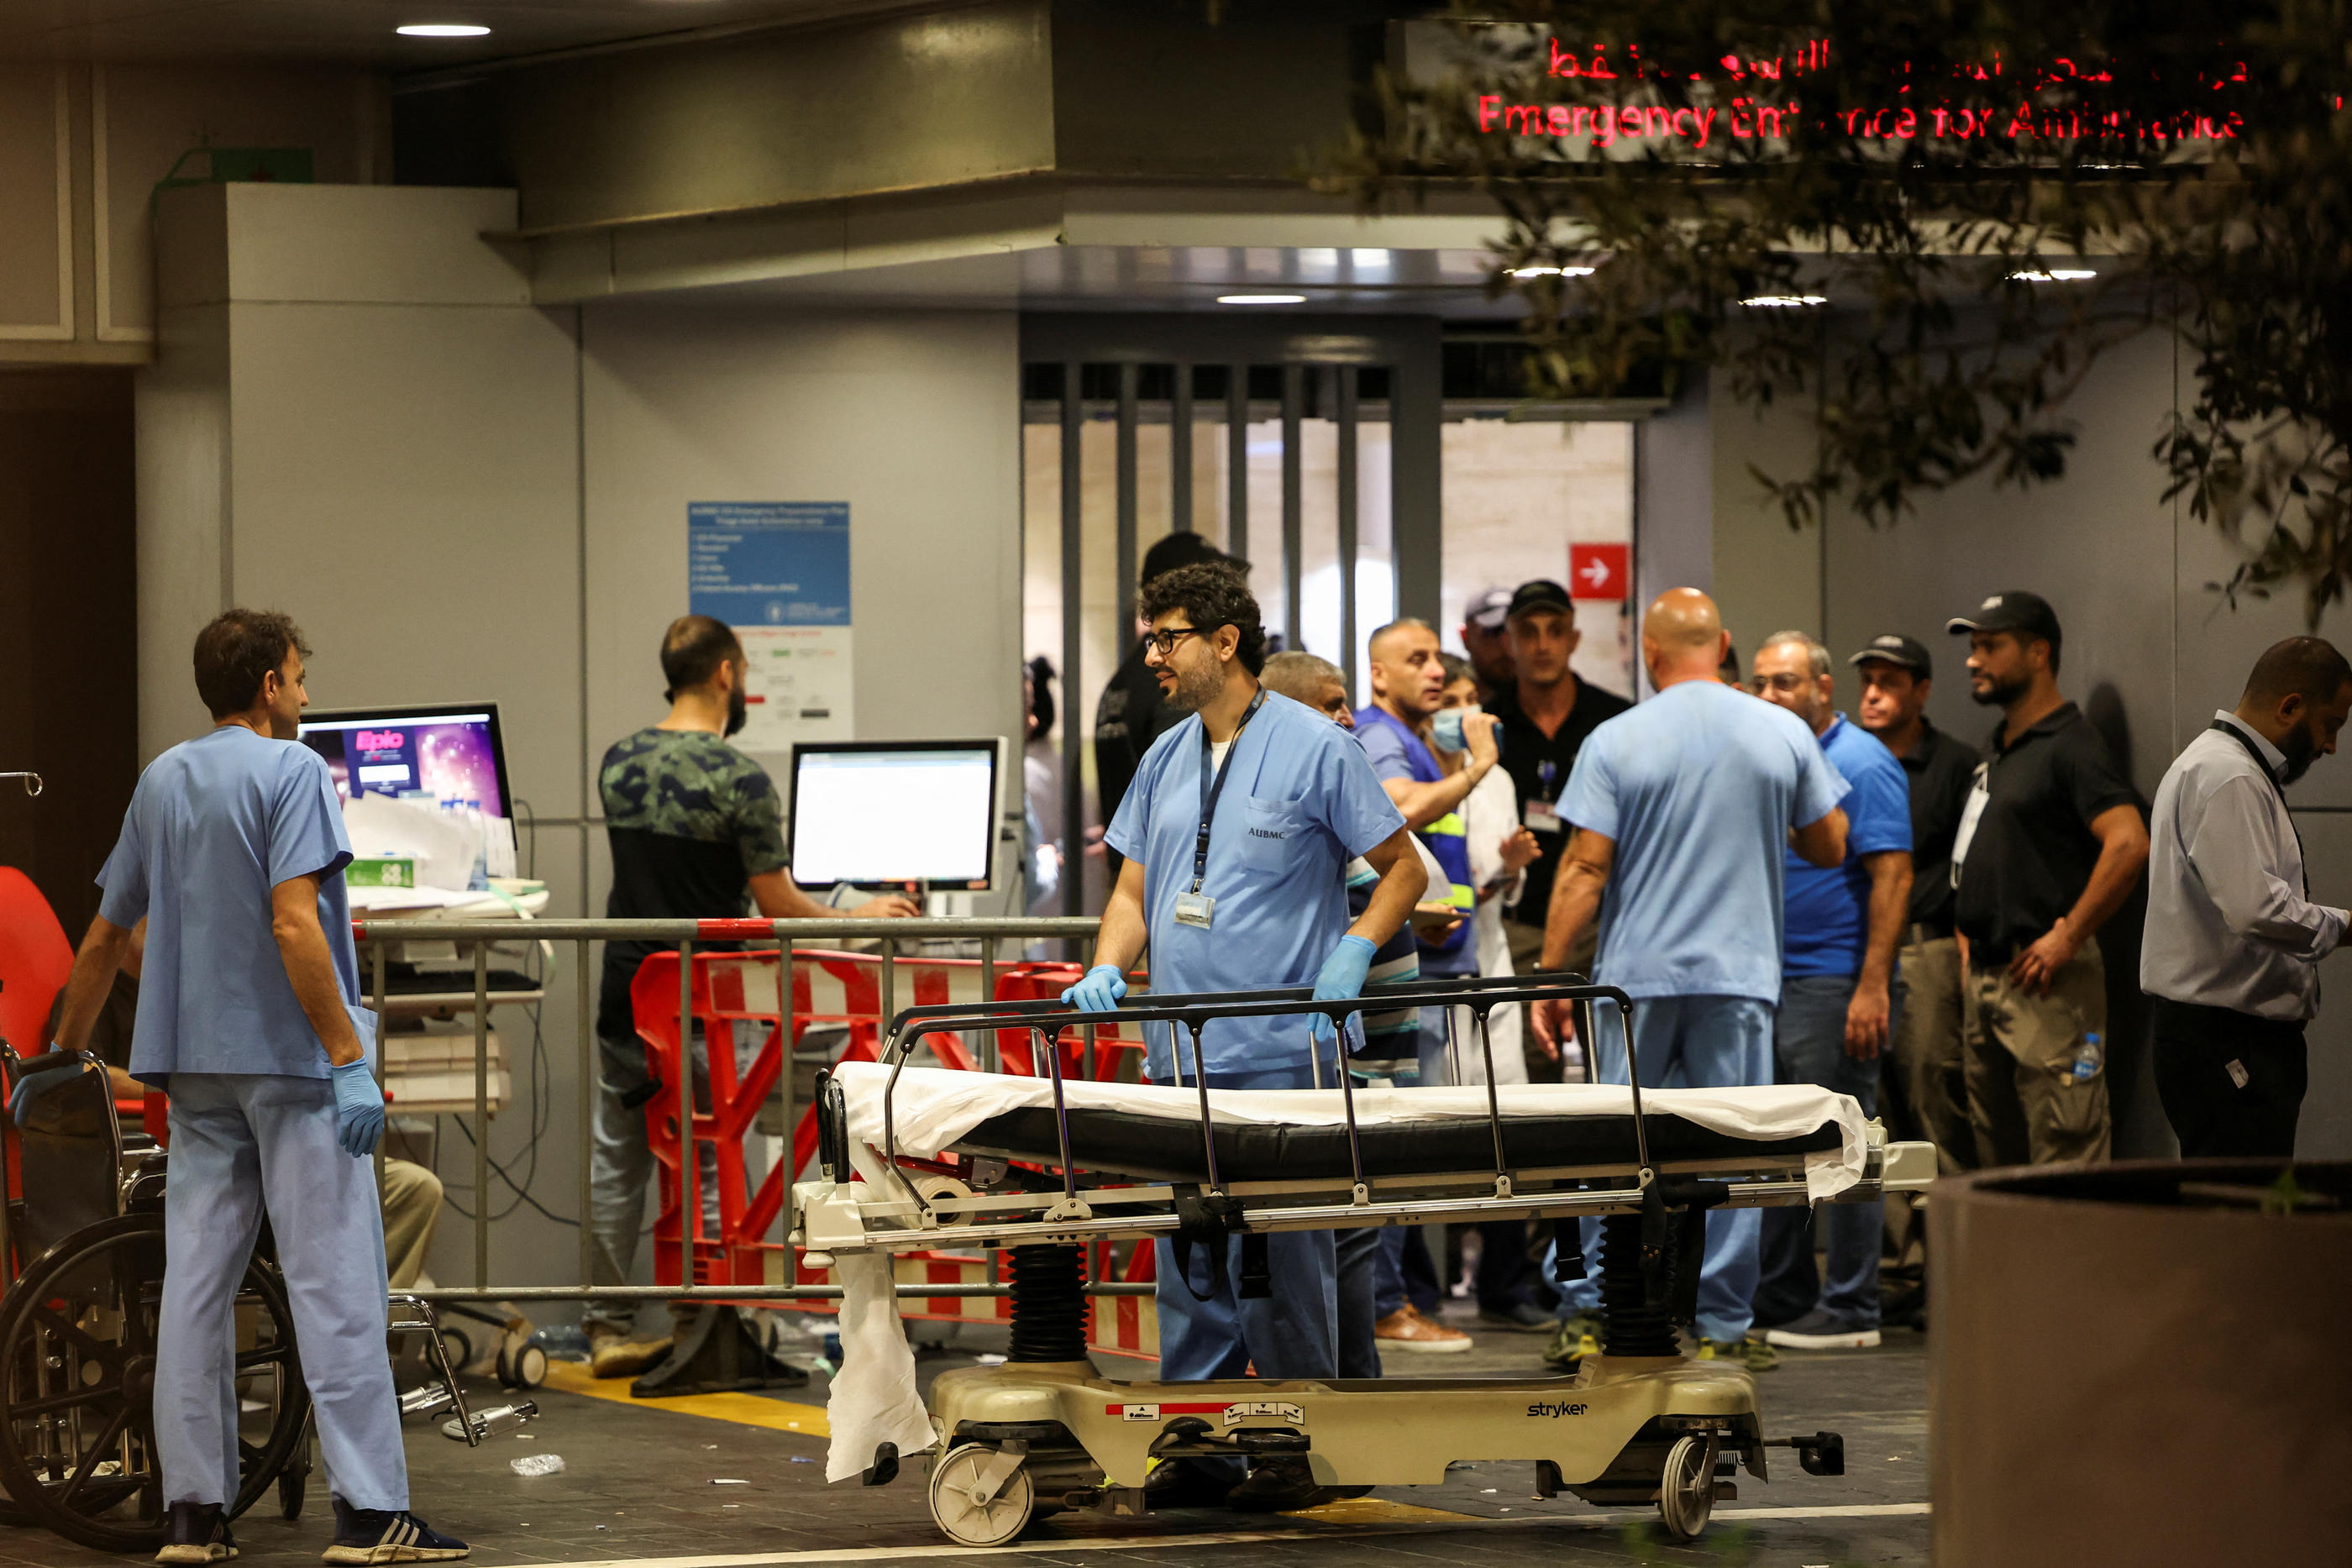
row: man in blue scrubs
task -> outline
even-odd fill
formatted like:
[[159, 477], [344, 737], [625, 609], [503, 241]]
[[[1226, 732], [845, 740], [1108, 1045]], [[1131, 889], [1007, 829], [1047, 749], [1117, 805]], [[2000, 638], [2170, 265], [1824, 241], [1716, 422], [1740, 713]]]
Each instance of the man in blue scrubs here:
[[[1838, 804], [1848, 789], [1808, 727], [1792, 714], [1720, 683], [1717, 672], [1729, 647], [1712, 601], [1696, 590], [1673, 589], [1652, 604], [1643, 624], [1642, 652], [1656, 696], [1596, 727], [1580, 749], [1560, 806], [1575, 831], [1552, 890], [1540, 967], [1563, 968], [1575, 938], [1598, 914], [1601, 927], [1595, 979], [1624, 990], [1637, 1004], [1632, 1026], [1644, 1086], [1720, 1087], [1772, 1083], [1774, 1013], [1780, 995], [1784, 845], [1814, 865], [1838, 865], [1845, 856], [1846, 820]], [[1733, 1358], [1759, 1372], [1777, 1362], [1769, 1346], [1748, 1334], [1759, 1273], [1759, 1210], [1710, 1211], [1696, 1311], [1702, 1356]], [[1566, 1319], [1546, 1359], [1569, 1363], [1598, 1330], [1596, 1277], [1569, 1285]], [[1623, 1030], [1602, 1004], [1594, 1056], [1604, 1082], [1627, 1082]], [[1566, 1005], [1539, 1003], [1531, 1008], [1539, 1040], [1556, 1050]], [[1599, 1222], [1584, 1225], [1587, 1267], [1598, 1272]]]
[[324, 1561], [350, 1564], [462, 1559], [468, 1549], [410, 1514], [404, 1456], [386, 1344], [386, 1260], [372, 1155], [383, 1129], [383, 1100], [371, 1071], [376, 1019], [362, 1007], [342, 874], [352, 855], [332, 780], [324, 760], [294, 739], [307, 695], [301, 633], [284, 614], [231, 610], [206, 626], [195, 641], [194, 676], [215, 727], [160, 756], [141, 777], [117, 846], [100, 874], [101, 908], [77, 957], [60, 1016], [58, 1046], [81, 1048], [140, 918], [149, 922], [130, 1072], [171, 1095], [164, 1278], [152, 1411], [170, 1531], [157, 1562], [203, 1564], [236, 1555], [224, 1511], [239, 1486], [234, 1301], [265, 1211], [272, 1222], [333, 1504], [337, 1530]]
[[[1126, 861], [1105, 913], [1094, 967], [1063, 999], [1087, 1011], [1109, 1009], [1126, 991], [1123, 975], [1149, 948], [1152, 990], [1162, 995], [1312, 985], [1318, 998], [1358, 997], [1375, 950], [1401, 928], [1428, 881], [1403, 822], [1353, 737], [1313, 710], [1260, 687], [1265, 644], [1257, 606], [1238, 572], [1207, 563], [1171, 572], [1145, 585], [1140, 609], [1150, 626], [1147, 655], [1167, 702], [1192, 715], [1148, 751], [1105, 839]], [[1197, 1256], [1188, 1281], [1169, 1242], [1160, 1242], [1158, 1302], [1163, 1380], [1305, 1377], [1335, 1376], [1338, 1336], [1333, 1237], [1325, 1230], [1265, 1237], [1271, 1292], [1259, 1300], [1237, 1296], [1243, 1248], [1230, 1240], [1221, 1279]], [[1146, 1071], [1155, 1083], [1193, 1082], [1198, 1070], [1216, 1089], [1301, 1089], [1335, 1082], [1339, 1048], [1327, 1019], [1303, 1017], [1211, 1022], [1201, 1032], [1197, 1070], [1189, 1040], [1172, 1041], [1166, 1025], [1148, 1030]], [[1303, 1459], [1264, 1463], [1226, 1501], [1280, 1509], [1310, 1500], [1316, 1491]], [[1189, 1467], [1154, 1488], [1159, 1501], [1207, 1500], [1221, 1486], [1213, 1470]], [[1381, 874], [1362, 916], [1348, 919], [1344, 870], [1360, 854]]]

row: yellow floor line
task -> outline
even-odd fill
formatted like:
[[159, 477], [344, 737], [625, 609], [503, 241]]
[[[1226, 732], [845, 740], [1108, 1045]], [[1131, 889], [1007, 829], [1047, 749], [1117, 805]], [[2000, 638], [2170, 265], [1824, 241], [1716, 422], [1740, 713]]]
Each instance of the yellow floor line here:
[[596, 1379], [583, 1364], [551, 1361], [544, 1385], [563, 1392], [634, 1407], [665, 1411], [794, 1433], [815, 1438], [829, 1438], [831, 1434], [825, 1410], [820, 1406], [775, 1400], [747, 1393], [723, 1393], [639, 1399], [629, 1395], [629, 1378]]

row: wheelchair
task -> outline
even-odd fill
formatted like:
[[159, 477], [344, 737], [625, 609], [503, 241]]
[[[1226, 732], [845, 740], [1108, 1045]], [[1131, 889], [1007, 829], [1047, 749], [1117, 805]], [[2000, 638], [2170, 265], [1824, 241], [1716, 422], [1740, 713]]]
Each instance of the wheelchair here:
[[[0, 1040], [0, 1063], [11, 1086], [18, 1076], [78, 1069], [80, 1079], [40, 1097], [40, 1113], [24, 1129], [0, 1109], [0, 1163], [7, 1179], [0, 1230], [0, 1482], [15, 1507], [0, 1509], [0, 1523], [42, 1526], [95, 1551], [151, 1552], [164, 1543], [169, 1521], [153, 1430], [152, 1400], [165, 1255], [163, 1203], [168, 1155], [149, 1135], [122, 1129], [101, 1063], [86, 1052], [20, 1057]], [[315, 1444], [291, 1312], [267, 1220], [236, 1295], [235, 1320], [241, 1482], [226, 1513], [240, 1516], [275, 1488], [280, 1515], [294, 1520], [304, 1507]], [[387, 1332], [424, 1333], [428, 1360], [442, 1380], [403, 1396], [403, 1415], [456, 1410], [444, 1432], [477, 1445], [490, 1427], [536, 1413], [526, 1405], [478, 1415], [468, 1410], [429, 1302], [395, 1295]]]

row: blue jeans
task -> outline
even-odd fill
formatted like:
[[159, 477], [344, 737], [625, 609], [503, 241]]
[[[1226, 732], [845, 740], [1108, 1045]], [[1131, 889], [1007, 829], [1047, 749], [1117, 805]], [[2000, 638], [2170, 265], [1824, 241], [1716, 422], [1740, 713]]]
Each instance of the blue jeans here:
[[[1633, 1029], [1643, 1087], [1727, 1087], [1768, 1084], [1771, 1080], [1773, 1008], [1759, 998], [1715, 995], [1636, 999]], [[1752, 1322], [1751, 1304], [1759, 1273], [1759, 1209], [1709, 1211], [1696, 1312], [1696, 1330], [1706, 1340], [1727, 1343], [1743, 1337]], [[1592, 1043], [1601, 1082], [1623, 1085], [1628, 1080], [1623, 1025], [1613, 1004], [1602, 1000], [1593, 1006], [1596, 1040]], [[1587, 1218], [1581, 1224], [1589, 1277], [1565, 1286], [1561, 1313], [1599, 1311], [1600, 1220]]]
[[[1875, 1328], [1880, 1321], [1879, 1275], [1883, 1237], [1883, 1201], [1826, 1205], [1818, 1209], [1785, 1206], [1763, 1211], [1762, 1278], [1756, 1299], [1758, 1315], [1769, 1322], [1790, 1322], [1818, 1305], [1856, 1328]], [[1876, 1115], [1881, 1061], [1858, 1061], [1843, 1049], [1844, 1026], [1857, 976], [1801, 975], [1786, 977], [1774, 1032], [1776, 1082], [1812, 1084], [1856, 1099], [1865, 1117]], [[1890, 985], [1889, 1039], [1899, 1030], [1905, 988], [1898, 978]], [[1828, 1279], [1820, 1281], [1814, 1257], [1817, 1228], [1828, 1253]]]

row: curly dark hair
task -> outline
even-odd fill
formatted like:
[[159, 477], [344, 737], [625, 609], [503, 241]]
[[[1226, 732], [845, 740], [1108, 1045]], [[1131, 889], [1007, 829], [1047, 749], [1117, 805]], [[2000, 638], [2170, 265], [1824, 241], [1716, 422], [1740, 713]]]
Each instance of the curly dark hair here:
[[194, 650], [194, 673], [198, 694], [215, 720], [248, 711], [259, 696], [267, 674], [282, 669], [290, 652], [308, 659], [311, 653], [295, 622], [281, 612], [234, 609], [218, 615], [199, 632]]
[[1193, 625], [1205, 632], [1230, 624], [1239, 632], [1237, 657], [1253, 677], [1260, 674], [1267, 657], [1266, 636], [1261, 622], [1259, 608], [1242, 573], [1224, 562], [1206, 562], [1170, 571], [1143, 584], [1139, 610], [1147, 622], [1174, 610], [1182, 609]]

